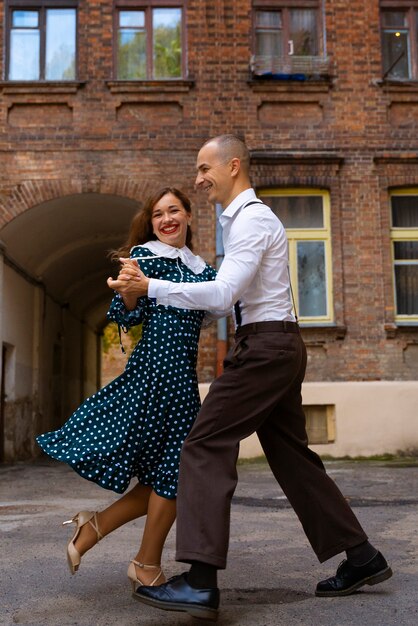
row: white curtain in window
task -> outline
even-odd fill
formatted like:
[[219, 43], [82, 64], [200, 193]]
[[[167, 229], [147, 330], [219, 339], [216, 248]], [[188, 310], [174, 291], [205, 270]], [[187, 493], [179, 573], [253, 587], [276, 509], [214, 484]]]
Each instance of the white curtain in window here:
[[290, 11], [290, 38], [293, 42], [294, 55], [299, 56], [318, 56], [317, 14], [315, 9], [297, 9]]

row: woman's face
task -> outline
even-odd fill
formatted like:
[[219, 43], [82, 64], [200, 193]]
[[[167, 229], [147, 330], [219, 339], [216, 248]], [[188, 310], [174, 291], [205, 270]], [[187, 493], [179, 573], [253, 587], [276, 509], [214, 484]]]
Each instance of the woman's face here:
[[161, 198], [153, 207], [152, 212], [151, 221], [154, 233], [160, 241], [176, 248], [182, 248], [186, 242], [187, 228], [191, 221], [191, 215], [189, 215], [181, 202], [175, 195], [168, 193]]

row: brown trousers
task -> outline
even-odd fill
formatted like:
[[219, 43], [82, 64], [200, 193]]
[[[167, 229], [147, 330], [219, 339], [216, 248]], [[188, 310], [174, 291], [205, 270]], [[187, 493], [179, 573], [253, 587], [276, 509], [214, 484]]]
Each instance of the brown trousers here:
[[225, 568], [229, 541], [230, 505], [237, 482], [236, 464], [240, 441], [254, 432], [257, 433], [272, 472], [299, 518], [306, 534], [320, 562], [364, 541], [368, 538], [334, 481], [327, 475], [319, 456], [308, 448], [304, 414], [302, 407], [301, 387], [306, 367], [306, 349], [295, 322], [263, 322], [243, 326], [238, 330], [235, 344], [226, 357], [223, 372], [212, 384], [194, 425], [182, 448], [177, 506], [177, 546], [176, 559], [183, 562], [198, 561], [213, 565], [221, 569]]

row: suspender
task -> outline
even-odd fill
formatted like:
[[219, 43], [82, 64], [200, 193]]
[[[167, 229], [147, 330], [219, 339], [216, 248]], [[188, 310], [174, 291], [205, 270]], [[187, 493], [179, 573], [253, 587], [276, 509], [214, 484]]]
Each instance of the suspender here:
[[[242, 318], [240, 305], [240, 301], [238, 300], [234, 305], [234, 309], [235, 317], [237, 328], [241, 327], [242, 322]], [[252, 200], [242, 205], [241, 210], [251, 205], [258, 204], [264, 204], [262, 201], [258, 200]]]
[[[242, 321], [242, 317], [239, 299], [234, 305], [235, 318], [237, 327], [238, 329], [241, 325]], [[290, 269], [288, 264], [288, 269], [289, 283], [292, 301], [296, 322], [298, 322], [297, 310], [291, 281], [290, 276]], [[252, 200], [246, 203], [242, 206], [241, 210], [251, 205], [258, 204], [264, 204], [262, 201], [257, 199], [258, 200]]]

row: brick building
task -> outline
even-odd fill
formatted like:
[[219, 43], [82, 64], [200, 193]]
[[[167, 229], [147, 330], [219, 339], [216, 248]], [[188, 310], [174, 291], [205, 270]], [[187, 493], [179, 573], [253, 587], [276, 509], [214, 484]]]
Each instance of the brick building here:
[[[2, 0], [0, 36], [0, 329], [1, 359], [0, 454], [6, 461], [35, 455], [34, 434], [56, 427], [100, 381], [99, 339], [110, 297], [105, 281], [112, 270], [105, 252], [122, 242], [132, 216], [149, 190], [169, 181], [186, 190], [194, 201], [196, 250], [210, 262], [215, 263], [216, 214], [193, 190], [195, 153], [207, 137], [231, 131], [244, 137], [252, 153], [252, 183], [286, 225], [289, 237], [292, 281], [309, 359], [304, 395], [312, 441], [320, 452], [335, 454], [366, 454], [418, 449], [418, 85], [417, 0], [172, 0]], [[216, 371], [217, 330], [215, 326], [203, 333], [199, 370], [201, 382], [210, 382]]]

